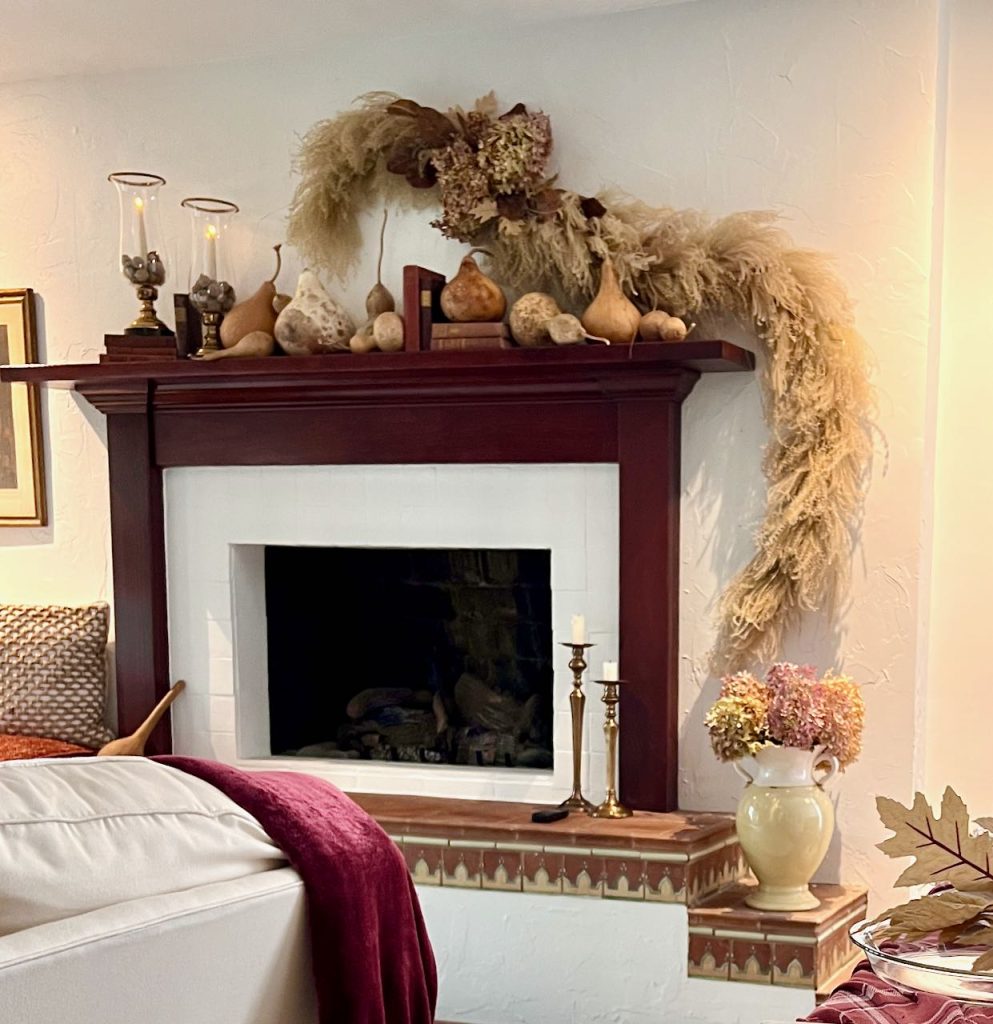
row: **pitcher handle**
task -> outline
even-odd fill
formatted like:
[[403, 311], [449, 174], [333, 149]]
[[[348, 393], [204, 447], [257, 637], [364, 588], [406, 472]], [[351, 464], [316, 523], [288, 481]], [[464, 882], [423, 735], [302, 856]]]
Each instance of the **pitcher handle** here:
[[746, 782], [748, 785], [754, 783], [754, 778], [741, 764], [739, 760], [736, 760], [731, 763], [734, 769]]
[[816, 785], [823, 788], [825, 783], [831, 779], [840, 769], [840, 764], [837, 757], [833, 755], [822, 754], [817, 759], [817, 765], [815, 765], [815, 770], [826, 761], [829, 762], [829, 767], [820, 779], [814, 779]]

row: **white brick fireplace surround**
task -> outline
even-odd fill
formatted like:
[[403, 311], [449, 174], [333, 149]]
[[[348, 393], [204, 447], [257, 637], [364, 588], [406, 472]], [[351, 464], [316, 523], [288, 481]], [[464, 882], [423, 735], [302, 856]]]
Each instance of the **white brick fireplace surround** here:
[[[548, 802], [567, 796], [571, 781], [568, 652], [555, 647], [553, 771], [270, 757], [269, 745], [263, 551], [265, 545], [373, 547], [535, 548], [550, 550], [554, 641], [568, 640], [571, 613], [585, 613], [594, 648], [590, 655], [591, 677], [598, 675], [601, 661], [618, 656], [618, 478], [616, 465], [511, 465], [241, 467], [168, 469], [164, 475], [171, 676], [187, 680], [188, 690], [173, 708], [174, 751], [249, 767], [277, 767], [320, 775], [351, 791]], [[599, 687], [588, 685], [584, 791], [601, 797], [604, 773]], [[328, 665], [334, 668], [336, 649], [349, 643], [348, 636], [336, 635], [334, 621], [327, 623]], [[301, 589], [319, 601], [323, 580], [301, 579]], [[390, 643], [389, 622], [382, 622], [383, 643]]]

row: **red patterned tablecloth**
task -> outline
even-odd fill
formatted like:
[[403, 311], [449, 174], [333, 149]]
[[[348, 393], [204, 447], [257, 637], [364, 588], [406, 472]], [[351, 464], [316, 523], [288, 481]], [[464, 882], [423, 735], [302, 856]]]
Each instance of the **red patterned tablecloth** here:
[[822, 1024], [959, 1024], [964, 1021], [970, 1024], [993, 1024], [993, 1006], [963, 1003], [941, 996], [902, 991], [874, 974], [867, 961], [862, 961], [856, 968], [851, 979], [837, 988], [833, 994], [810, 1015], [802, 1020]]

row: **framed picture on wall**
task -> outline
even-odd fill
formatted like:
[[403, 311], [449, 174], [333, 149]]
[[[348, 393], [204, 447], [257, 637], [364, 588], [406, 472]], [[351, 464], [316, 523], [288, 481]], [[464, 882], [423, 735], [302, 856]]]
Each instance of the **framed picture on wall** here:
[[[36, 385], [0, 383], [0, 526], [42, 526], [47, 524], [44, 465], [39, 396]], [[0, 289], [0, 365], [37, 362], [37, 343], [33, 291], [29, 289]]]

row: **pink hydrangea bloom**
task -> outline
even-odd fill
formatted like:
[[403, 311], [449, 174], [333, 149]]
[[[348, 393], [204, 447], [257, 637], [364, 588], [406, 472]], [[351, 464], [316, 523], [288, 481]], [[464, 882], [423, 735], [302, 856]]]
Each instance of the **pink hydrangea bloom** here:
[[823, 702], [815, 672], [808, 666], [801, 667], [788, 663], [778, 663], [771, 668], [767, 676], [771, 695], [768, 712], [768, 731], [771, 738], [783, 745], [809, 749], [819, 742], [824, 724]]

